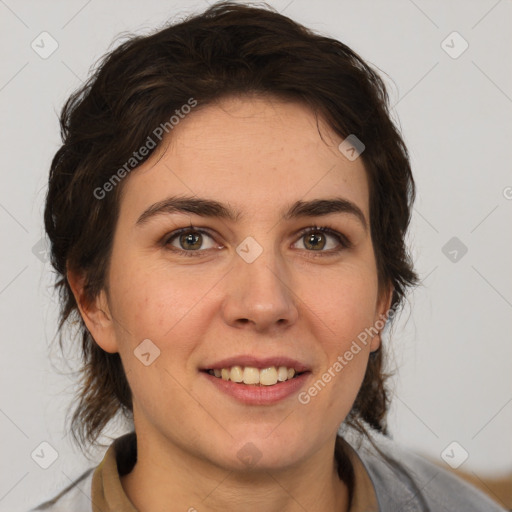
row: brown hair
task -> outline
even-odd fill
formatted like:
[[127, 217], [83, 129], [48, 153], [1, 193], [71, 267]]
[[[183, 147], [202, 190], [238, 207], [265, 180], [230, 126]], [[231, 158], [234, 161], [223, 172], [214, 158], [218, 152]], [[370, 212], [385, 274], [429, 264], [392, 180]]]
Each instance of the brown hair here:
[[[370, 202], [370, 223], [380, 287], [393, 286], [392, 310], [402, 305], [407, 288], [418, 283], [405, 246], [405, 234], [408, 227], [415, 191], [406, 146], [389, 116], [387, 91], [380, 76], [355, 53], [341, 42], [315, 33], [273, 10], [223, 1], [200, 13], [149, 35], [132, 37], [105, 56], [87, 82], [67, 100], [61, 112], [60, 123], [63, 144], [52, 159], [45, 213], [45, 227], [51, 242], [51, 261], [58, 274], [56, 286], [60, 292], [61, 312], [59, 329], [61, 350], [63, 325], [74, 317], [78, 323], [82, 347], [81, 386], [71, 425], [74, 439], [82, 447], [95, 443], [105, 426], [120, 412], [130, 419], [132, 411], [131, 393], [119, 355], [105, 352], [95, 343], [80, 316], [65, 273], [69, 268], [85, 275], [85, 297], [91, 301], [104, 286], [118, 213], [122, 182], [100, 198], [97, 193], [123, 166], [144, 143], [157, 127], [168, 121], [171, 114], [194, 97], [201, 108], [227, 95], [261, 94], [286, 98], [309, 106], [342, 138], [354, 133], [366, 146], [361, 156], [368, 175]], [[365, 432], [363, 422], [384, 433], [388, 398], [384, 383], [382, 350], [377, 350], [370, 358], [362, 386], [346, 422]], [[147, 161], [154, 149], [137, 163]]]

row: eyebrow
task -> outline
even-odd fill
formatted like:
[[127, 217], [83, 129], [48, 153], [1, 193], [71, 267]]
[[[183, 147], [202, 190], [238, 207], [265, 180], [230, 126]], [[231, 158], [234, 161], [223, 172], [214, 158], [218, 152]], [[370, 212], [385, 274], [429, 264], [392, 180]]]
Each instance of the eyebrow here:
[[[152, 218], [163, 214], [182, 213], [190, 213], [204, 217], [219, 218], [237, 222], [243, 218], [243, 214], [230, 206], [211, 199], [188, 196], [180, 196], [167, 198], [150, 206], [139, 217], [136, 224], [142, 225]], [[330, 214], [339, 213], [348, 214], [359, 220], [366, 232], [368, 230], [367, 221], [361, 209], [355, 203], [343, 198], [338, 197], [330, 199], [318, 199], [307, 201], [296, 201], [282, 216], [283, 221], [307, 217], [325, 216]]]

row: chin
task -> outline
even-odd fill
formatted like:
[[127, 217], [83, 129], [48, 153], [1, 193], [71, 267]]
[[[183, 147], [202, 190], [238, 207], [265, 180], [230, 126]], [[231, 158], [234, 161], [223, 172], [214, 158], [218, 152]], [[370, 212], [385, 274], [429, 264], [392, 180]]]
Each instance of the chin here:
[[305, 444], [308, 438], [300, 438], [297, 433], [288, 433], [283, 431], [279, 437], [271, 435], [268, 429], [263, 433], [258, 434], [239, 436], [236, 441], [232, 439], [222, 452], [218, 454], [221, 458], [218, 463], [227, 469], [235, 471], [268, 471], [284, 469], [298, 463], [306, 455], [308, 448]]

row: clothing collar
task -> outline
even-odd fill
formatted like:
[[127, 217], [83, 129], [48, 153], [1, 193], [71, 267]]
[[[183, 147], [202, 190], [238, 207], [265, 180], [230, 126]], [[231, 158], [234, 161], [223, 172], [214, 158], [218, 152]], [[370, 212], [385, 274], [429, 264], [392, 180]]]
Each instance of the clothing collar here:
[[136, 435], [134, 431], [116, 439], [107, 450], [102, 461], [97, 467], [94, 472], [92, 480], [92, 484], [91, 495], [93, 507], [93, 512], [138, 512], [127, 496], [121, 484], [121, 476], [130, 472], [135, 464], [136, 460]]
[[[129, 473], [134, 468], [137, 458], [136, 432], [131, 432], [116, 439], [107, 450], [102, 461], [95, 470], [92, 479], [92, 494], [93, 512], [138, 512], [126, 494], [121, 482], [121, 477]], [[367, 471], [356, 451], [347, 442], [343, 441], [346, 451], [354, 470], [354, 492], [350, 512], [369, 512], [378, 511], [377, 500], [373, 484]]]

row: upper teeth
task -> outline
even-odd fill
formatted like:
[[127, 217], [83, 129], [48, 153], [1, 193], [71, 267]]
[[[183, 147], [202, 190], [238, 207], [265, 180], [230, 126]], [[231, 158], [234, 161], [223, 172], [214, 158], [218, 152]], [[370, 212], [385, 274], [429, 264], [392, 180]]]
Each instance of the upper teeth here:
[[274, 366], [262, 369], [248, 366], [246, 367], [237, 366], [237, 365], [230, 368], [226, 368], [209, 370], [209, 373], [225, 380], [230, 380], [234, 382], [248, 384], [275, 385], [278, 381], [282, 382], [293, 378], [296, 373], [295, 369], [282, 366], [277, 368]]

